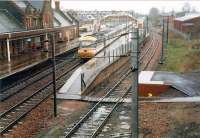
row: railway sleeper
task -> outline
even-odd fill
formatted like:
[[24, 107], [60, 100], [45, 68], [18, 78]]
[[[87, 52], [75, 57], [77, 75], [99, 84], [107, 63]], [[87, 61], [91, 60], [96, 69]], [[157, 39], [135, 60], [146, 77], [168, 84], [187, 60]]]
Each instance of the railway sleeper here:
[[24, 113], [24, 108], [19, 108], [15, 109], [15, 111], [23, 111]]
[[99, 118], [99, 121], [104, 121], [105, 120], [107, 116], [106, 116]]
[[[0, 119], [3, 121], [6, 121], [11, 120], [8, 118], [4, 118], [6, 117]], [[8, 122], [4, 122], [6, 123]]]
[[11, 115], [7, 114], [6, 117], [13, 117]]
[[14, 124], [13, 128], [17, 128], [19, 126], [15, 125]]
[[2, 122], [1, 120], [0, 124], [1, 122], [1, 126], [0, 127], [2, 128], [6, 127], [4, 126], [7, 125], [7, 122]]
[[106, 115], [110, 112], [107, 111], [101, 112], [102, 111], [93, 112], [96, 114]]
[[82, 124], [82, 127], [85, 128], [89, 129], [90, 128], [94, 128], [95, 125], [97, 125], [97, 121], [96, 123], [92, 122], [94, 123], [89, 122], [91, 123], [86, 123]]
[[88, 133], [92, 133], [95, 129], [89, 128], [91, 129], [80, 129], [76, 132], [79, 133], [84, 133], [84, 132]]
[[[73, 135], [84, 136], [91, 136], [91, 134], [85, 133], [76, 133]], [[73, 138], [73, 136], [71, 137]], [[79, 136], [79, 138], [80, 138], [80, 137]]]
[[79, 128], [79, 131], [95, 131], [95, 129], [83, 128]]

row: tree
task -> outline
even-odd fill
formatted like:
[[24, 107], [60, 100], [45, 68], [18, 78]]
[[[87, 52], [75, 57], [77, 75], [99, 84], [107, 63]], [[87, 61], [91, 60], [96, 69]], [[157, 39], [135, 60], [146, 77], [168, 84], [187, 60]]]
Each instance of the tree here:
[[182, 11], [186, 13], [189, 13], [191, 10], [191, 5], [189, 3], [185, 3], [182, 8]]
[[159, 22], [159, 10], [156, 8], [154, 7], [150, 9], [149, 14], [149, 18], [152, 23], [152, 25], [157, 26]]
[[149, 13], [149, 17], [153, 17], [154, 18], [159, 16], [159, 10], [156, 8], [154, 7], [150, 9]]
[[192, 7], [191, 13], [192, 12], [193, 13], [197, 13], [197, 11], [195, 7]]

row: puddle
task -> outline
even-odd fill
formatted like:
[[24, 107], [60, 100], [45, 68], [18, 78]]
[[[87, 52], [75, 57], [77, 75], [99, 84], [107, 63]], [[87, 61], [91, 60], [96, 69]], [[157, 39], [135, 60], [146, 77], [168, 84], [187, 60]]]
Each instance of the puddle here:
[[122, 120], [129, 120], [131, 118], [128, 116], [119, 116], [119, 119]]
[[110, 127], [106, 126], [105, 126], [102, 131], [105, 132], [107, 132], [108, 131]]
[[121, 111], [120, 114], [123, 115], [127, 112], [125, 111]]
[[128, 122], [121, 122], [120, 125], [120, 129], [130, 129], [130, 126]]
[[92, 118], [94, 121], [100, 119], [98, 118], [102, 118], [101, 117], [105, 112], [109, 112], [108, 111], [106, 108], [106, 106], [100, 106], [102, 107], [98, 108], [96, 112], [98, 112], [98, 114], [94, 114], [92, 117]]

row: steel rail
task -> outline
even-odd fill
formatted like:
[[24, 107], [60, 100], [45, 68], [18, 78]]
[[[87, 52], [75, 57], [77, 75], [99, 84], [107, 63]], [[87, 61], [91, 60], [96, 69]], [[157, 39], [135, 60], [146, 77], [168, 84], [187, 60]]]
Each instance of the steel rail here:
[[[45, 98], [40, 99], [40, 101], [34, 105], [33, 106], [33, 107], [28, 110], [24, 112], [10, 123], [0, 131], [1, 135], [8, 131], [9, 130], [16, 124], [24, 117], [32, 110], [37, 107], [40, 103], [49, 97], [52, 93], [53, 92], [48, 93], [47, 91], [47, 95], [43, 97]], [[12, 107], [8, 110], [6, 111], [2, 114], [0, 116], [1, 120], [4, 116], [5, 117], [10, 113], [25, 103], [25, 102], [30, 101], [31, 101], [32, 98], [38, 94], [38, 95], [42, 93], [46, 88], [47, 90], [49, 86], [50, 87], [53, 82], [54, 81], [51, 81], [40, 89], [38, 90], [30, 96], [24, 99], [24, 100]], [[82, 64], [79, 62], [72, 67], [57, 78], [56, 77], [56, 81], [57, 81], [66, 75], [70, 72], [71, 72], [76, 68]], [[60, 88], [62, 86], [61, 84]], [[58, 87], [57, 89], [59, 89]]]
[[151, 48], [152, 45], [154, 41], [153, 37], [150, 43], [150, 47], [149, 45], [148, 47], [142, 55], [140, 55], [139, 60], [142, 60]]
[[159, 48], [159, 43], [157, 39], [156, 44], [154, 42], [155, 46], [152, 52], [148, 61], [144, 66], [143, 70], [146, 69], [152, 60], [154, 56], [156, 53], [158, 46]]
[[[118, 100], [115, 104], [111, 111], [110, 112], [106, 117], [101, 123], [92, 135], [91, 138], [94, 138], [98, 136], [98, 135], [105, 125], [112, 113], [119, 104], [123, 98], [128, 92], [131, 88], [131, 86], [129, 86], [128, 91], [122, 95], [120, 99], [118, 99]], [[158, 46], [159, 44], [158, 40], [156, 41], [157, 42], [155, 46], [154, 47], [154, 48], [152, 46], [155, 42], [155, 41], [156, 40], [152, 39], [150, 45], [146, 51], [145, 52], [144, 57], [150, 50], [151, 49], [153, 48], [153, 51], [152, 51], [150, 55], [151, 55], [147, 63], [147, 65], [146, 63], [144, 69], [147, 68], [147, 67], [151, 61], [155, 54]], [[143, 58], [143, 57], [141, 58], [140, 56], [140, 60], [144, 59]]]
[[[155, 54], [158, 46], [159, 46], [159, 43], [157, 39], [157, 41], [153, 39], [152, 40], [149, 47], [148, 48], [145, 52], [144, 57], [149, 51], [151, 51], [149, 50], [153, 48], [153, 51], [152, 51], [150, 55], [151, 55], [147, 63], [147, 65], [146, 63], [144, 69], [147, 68], [147, 67], [151, 61]], [[106, 116], [105, 120], [103, 120], [103, 123], [102, 121], [99, 127], [98, 127], [92, 135], [91, 138], [95, 138], [97, 135], [98, 137], [98, 135], [102, 129], [105, 125], [107, 121], [111, 115], [112, 113], [115, 109], [122, 99], [120, 98], [115, 105], [110, 113]], [[152, 46], [155, 42], [155, 41], [157, 42], [155, 46], [154, 47], [154, 48]], [[140, 56], [140, 60], [144, 59], [143, 58], [143, 57], [141, 58]], [[122, 97], [126, 94], [128, 93], [125, 93]], [[130, 85], [129, 90], [131, 87]]]
[[[88, 111], [73, 127], [64, 137], [67, 138], [71, 137], [79, 128], [91, 115], [96, 109], [99, 104], [102, 103], [103, 99], [107, 97], [110, 91], [111, 93], [113, 89], [114, 90], [115, 87], [119, 85], [119, 81], [120, 83], [124, 77], [122, 77], [114, 87], [96, 104], [95, 103], [95, 107], [94, 105], [93, 108]], [[91, 137], [93, 138], [97, 136], [102, 129], [105, 124], [109, 118], [110, 116], [117, 106], [121, 101], [122, 100], [121, 98], [125, 96], [128, 92], [128, 91], [119, 99], [118, 100], [116, 104], [115, 104], [111, 111], [101, 123], [92, 135]], [[150, 45], [144, 53], [140, 58], [139, 61], [143, 60], [144, 56], [153, 48], [152, 45], [153, 45], [155, 40], [153, 39], [155, 38], [153, 38], [150, 43]], [[153, 59], [151, 58], [155, 55], [156, 47], [154, 47], [153, 56], [149, 59], [148, 63]], [[132, 87], [130, 86], [129, 86], [128, 90]]]
[[111, 115], [115, 110], [118, 105], [124, 100], [124, 98], [128, 93], [131, 89], [132, 86], [129, 86], [128, 90], [119, 98], [121, 99], [118, 99], [116, 103], [114, 105], [111, 111], [110, 112], [102, 122], [100, 125], [95, 131], [92, 135], [91, 137], [94, 138], [96, 137], [105, 125]]
[[126, 74], [123, 75], [120, 79], [107, 93], [101, 98], [100, 97], [100, 101], [95, 104], [92, 109], [89, 110], [83, 117], [84, 118], [82, 118], [77, 122], [75, 126], [73, 126], [73, 128], [63, 137], [67, 138], [71, 138], [69, 137], [72, 136], [75, 131], [79, 128], [84, 121], [86, 121], [95, 110], [98, 106], [98, 105], [102, 103], [103, 99], [104, 99], [112, 92], [113, 92], [114, 89], [128, 76], [132, 71], [133, 70], [128, 70]]
[[[48, 70], [45, 71], [45, 70], [42, 71], [35, 74], [35, 75], [31, 75], [30, 77], [24, 79], [18, 83], [13, 85], [9, 87], [4, 89], [3, 91], [2, 89], [0, 94], [3, 95], [3, 98], [0, 99], [0, 101], [3, 101], [14, 95], [27, 87], [31, 85], [31, 84], [36, 82], [39, 81], [52, 73], [52, 70], [51, 72], [49, 68]], [[4, 95], [1, 93], [4, 93], [10, 89], [14, 88], [12, 87], [16, 87], [18, 86], [25, 81], [26, 81], [33, 78], [33, 77], [37, 77], [36, 75], [42, 74], [44, 76], [42, 76], [40, 77], [35, 80], [34, 80], [31, 82], [27, 84], [27, 82], [25, 86], [22, 86], [22, 88], [20, 88], [14, 92], [11, 92], [13, 93], [6, 95], [5, 93]], [[120, 36], [116, 38], [106, 45], [105, 48], [109, 46], [120, 38], [122, 36]], [[64, 63], [65, 62], [62, 62], [59, 64], [55, 66], [60, 66], [60, 64], [64, 64], [66, 63], [67, 65], [67, 62]], [[72, 60], [69, 61], [68, 62], [72, 62], [73, 60], [73, 58], [68, 58]], [[103, 50], [104, 48], [97, 53], [95, 54], [97, 54]], [[56, 70], [60, 69], [60, 67], [57, 67]], [[48, 74], [44, 74], [44, 75], [41, 73], [45, 73], [44, 72]], [[63, 67], [65, 66], [63, 65], [62, 65]], [[46, 72], [49, 71], [49, 73]], [[100, 41], [99, 43], [101, 43]]]
[[[4, 96], [1, 96], [4, 98], [0, 99], [0, 101], [4, 101], [14, 95], [21, 91], [30, 86], [34, 83], [43, 79], [46, 77], [48, 77], [52, 72], [51, 68], [46, 69], [48, 70], [44, 70], [34, 75], [30, 75], [32, 76], [24, 80], [23, 81], [25, 82], [26, 80], [26, 82], [25, 85], [21, 86], [21, 88], [20, 88], [13, 92], [5, 91], [1, 93], [0, 94]], [[66, 65], [74, 61], [73, 59], [72, 59], [68, 61], [64, 61], [56, 65], [57, 69], [56, 69], [57, 71], [61, 69]], [[23, 83], [23, 82], [19, 82], [21, 83], [17, 84], [11, 88], [10, 89], [14, 88], [13, 89], [15, 88], [13, 87], [20, 87], [20, 84]], [[33, 78], [36, 77], [36, 79]], [[34, 80], [31, 80], [32, 78]], [[27, 82], [29, 81], [30, 79], [30, 82]], [[40, 76], [37, 76], [38, 75]], [[4, 94], [5, 93], [7, 94]]]
[[[42, 71], [39, 71], [35, 73], [30, 75], [31, 75], [23, 79], [22, 79], [11, 85], [10, 85], [8, 87], [6, 87], [0, 90], [0, 93], [3, 93], [9, 89], [11, 89], [13, 87], [20, 84], [20, 83], [22, 83], [23, 81], [27, 81], [29, 79], [41, 73], [46, 71], [47, 68], [49, 68], [49, 66], [48, 67], [46, 67]], [[60, 64], [63, 62], [59, 63], [56, 66]], [[73, 55], [75, 52], [73, 52]], [[71, 57], [71, 54], [70, 54]], [[67, 61], [70, 62], [70, 61]], [[51, 65], [50, 65], [51, 66]]]

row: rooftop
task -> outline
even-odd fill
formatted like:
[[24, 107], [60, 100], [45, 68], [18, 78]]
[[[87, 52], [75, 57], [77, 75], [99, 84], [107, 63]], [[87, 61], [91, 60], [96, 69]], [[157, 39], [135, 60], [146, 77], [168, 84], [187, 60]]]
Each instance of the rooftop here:
[[62, 11], [53, 10], [55, 11], [53, 11], [54, 13], [54, 27], [56, 27], [61, 26], [59, 27], [69, 26], [73, 24], [71, 23], [69, 18], [67, 17], [66, 16]]
[[194, 18], [200, 17], [200, 14], [188, 14], [182, 17], [176, 18], [175, 20], [181, 21], [185, 21], [190, 20]]
[[0, 23], [0, 33], [11, 32], [15, 31], [19, 31], [23, 30], [23, 27], [19, 24], [15, 18], [11, 16], [8, 12], [5, 11], [7, 10], [0, 10], [0, 20], [1, 18]]

